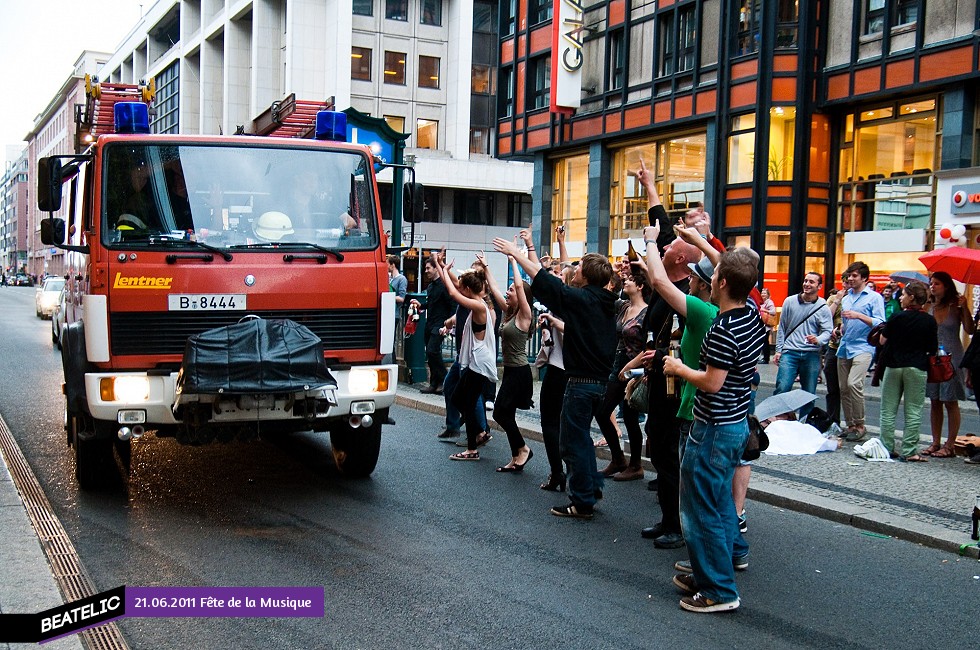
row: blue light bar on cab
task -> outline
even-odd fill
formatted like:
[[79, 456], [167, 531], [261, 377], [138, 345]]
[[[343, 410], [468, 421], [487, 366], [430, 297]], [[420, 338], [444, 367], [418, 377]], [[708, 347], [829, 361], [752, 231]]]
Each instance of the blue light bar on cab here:
[[114, 124], [116, 133], [127, 134], [149, 134], [150, 130], [148, 120], [148, 108], [146, 104], [141, 102], [119, 102], [113, 105], [114, 113]]
[[342, 141], [346, 141], [346, 114], [342, 112], [330, 111], [318, 111], [316, 116], [315, 139], [319, 140]]

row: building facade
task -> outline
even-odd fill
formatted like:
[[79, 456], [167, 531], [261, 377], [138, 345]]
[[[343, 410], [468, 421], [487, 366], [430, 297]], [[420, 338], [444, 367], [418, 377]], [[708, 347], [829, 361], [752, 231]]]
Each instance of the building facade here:
[[[486, 248], [487, 237], [530, 224], [532, 164], [516, 159], [506, 162], [495, 157], [498, 0], [159, 0], [148, 11], [98, 74], [101, 81], [134, 84], [153, 78], [157, 87], [150, 127], [154, 132], [196, 134], [265, 133], [270, 108], [290, 96], [343, 110], [349, 107], [386, 121], [398, 133], [408, 133], [406, 156], [413, 158], [418, 181], [426, 187], [426, 222], [451, 225], [453, 238], [432, 243], [462, 250]], [[383, 207], [390, 206], [391, 170], [380, 173]], [[425, 238], [433, 234], [425, 223], [419, 230]]]
[[[935, 226], [949, 215], [937, 215], [937, 174], [977, 165], [977, 110], [980, 9], [974, 0], [603, 0], [506, 0], [502, 1], [497, 133], [499, 156], [534, 157], [533, 211], [536, 236], [546, 247], [556, 224], [565, 224], [573, 250], [622, 255], [628, 238], [641, 238], [648, 202], [632, 174], [642, 162], [655, 173], [663, 203], [677, 216], [701, 202], [713, 216], [714, 228], [726, 243], [751, 246], [763, 256], [764, 283], [777, 299], [798, 288], [807, 269], [832, 277], [852, 260], [864, 259], [877, 274], [920, 267], [916, 258], [933, 243]], [[554, 32], [562, 47], [575, 40], [580, 48], [581, 103], [571, 114], [550, 111], [552, 65], [568, 66], [560, 50], [552, 51]], [[553, 13], [568, 4], [578, 21], [554, 25]]]
[[0, 184], [0, 268], [5, 276], [26, 270], [27, 254], [27, 220], [29, 192], [27, 151], [10, 147], [8, 150], [4, 172]]
[[[76, 110], [85, 104], [85, 76], [93, 74], [104, 65], [109, 57], [107, 53], [85, 50], [75, 62], [72, 73], [35, 120], [34, 127], [24, 138], [27, 143], [28, 178], [35, 183], [38, 158], [53, 155], [70, 155], [76, 153]], [[46, 274], [62, 276], [65, 272], [64, 252], [57, 248], [44, 246], [40, 240], [40, 220], [49, 215], [38, 210], [33, 192], [30, 192], [31, 200], [27, 206], [26, 241], [27, 272], [38, 278]], [[59, 215], [63, 216], [68, 205], [64, 205]]]

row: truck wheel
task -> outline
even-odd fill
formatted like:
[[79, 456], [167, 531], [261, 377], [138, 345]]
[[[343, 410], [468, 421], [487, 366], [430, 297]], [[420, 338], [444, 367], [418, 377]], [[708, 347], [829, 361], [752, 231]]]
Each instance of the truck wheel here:
[[376, 467], [380, 451], [381, 433], [381, 425], [384, 419], [384, 413], [378, 412], [372, 416], [374, 421], [370, 427], [363, 427], [353, 428], [345, 422], [331, 429], [331, 442], [334, 459], [337, 467], [344, 476], [351, 478], [360, 478], [369, 476]]
[[67, 418], [69, 430], [75, 457], [75, 475], [81, 490], [95, 490], [107, 486], [115, 476], [115, 463], [113, 457], [113, 450], [112, 439], [107, 438], [103, 439], [95, 437], [96, 423], [91, 417], [69, 413]]

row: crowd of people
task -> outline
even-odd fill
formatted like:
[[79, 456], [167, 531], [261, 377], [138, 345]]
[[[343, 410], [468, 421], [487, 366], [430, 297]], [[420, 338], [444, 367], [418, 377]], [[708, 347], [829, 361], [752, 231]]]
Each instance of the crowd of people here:
[[[843, 290], [824, 293], [821, 274], [806, 273], [800, 292], [789, 296], [778, 311], [767, 290], [759, 290], [759, 256], [747, 247], [726, 248], [712, 235], [710, 214], [698, 206], [673, 223], [660, 201], [653, 179], [642, 163], [634, 175], [647, 192], [649, 224], [643, 231], [645, 256], [633, 255], [613, 265], [605, 256], [591, 253], [572, 263], [565, 250], [563, 227], [554, 230], [560, 258], [538, 257], [530, 232], [523, 229], [515, 240], [493, 239], [493, 249], [506, 257], [513, 282], [502, 291], [481, 253], [468, 269], [455, 273], [455, 263], [437, 252], [424, 261], [429, 282], [425, 303], [412, 301], [414, 308], [428, 310], [424, 335], [431, 378], [422, 392], [442, 394], [446, 402], [446, 426], [436, 438], [465, 448], [448, 456], [453, 461], [480, 461], [480, 448], [491, 440], [486, 404], [495, 399], [492, 417], [507, 436], [512, 458], [496, 472], [521, 473], [534, 456], [516, 424], [516, 410], [532, 408], [532, 372], [526, 346], [536, 327], [541, 330], [541, 349], [533, 365], [542, 370], [539, 411], [550, 476], [540, 489], [567, 493], [568, 502], [550, 508], [553, 516], [592, 520], [606, 479], [626, 481], [644, 478], [640, 457], [644, 448], [658, 474], [649, 486], [657, 492], [662, 520], [640, 532], [658, 548], [687, 547], [691, 559], [676, 563], [672, 583], [684, 594], [679, 606], [694, 613], [737, 610], [740, 600], [734, 572], [748, 568], [744, 503], [752, 468], [746, 449], [751, 431], [778, 421], [806, 420], [814, 407], [813, 396], [793, 412], [768, 414], [763, 423], [751, 417], [759, 364], [768, 362], [771, 337], [774, 341], [772, 363], [778, 366], [775, 394], [790, 392], [796, 383], [813, 395], [820, 381], [827, 383], [827, 417], [842, 426], [844, 440], [858, 443], [867, 436], [863, 389], [874, 363], [883, 383], [879, 438], [897, 460], [912, 462], [951, 456], [960, 423], [958, 404], [972, 380], [972, 356], [960, 342], [961, 328], [971, 335], [977, 324], [949, 276], [936, 272], [929, 283], [888, 284], [880, 294], [869, 284], [870, 268], [862, 262], [851, 263], [842, 276]], [[943, 382], [927, 383], [927, 371], [936, 356], [948, 353], [957, 371]], [[918, 449], [921, 414], [927, 395], [931, 401], [932, 446]], [[611, 460], [600, 470], [590, 432], [594, 421], [608, 443]], [[442, 336], [456, 335], [458, 355], [447, 373], [441, 357]], [[895, 441], [895, 417], [904, 398], [905, 433]], [[621, 443], [615, 416], [620, 411], [629, 451]], [[503, 377], [495, 397], [498, 356], [503, 359]], [[944, 421], [949, 425], [946, 443], [941, 444]]]

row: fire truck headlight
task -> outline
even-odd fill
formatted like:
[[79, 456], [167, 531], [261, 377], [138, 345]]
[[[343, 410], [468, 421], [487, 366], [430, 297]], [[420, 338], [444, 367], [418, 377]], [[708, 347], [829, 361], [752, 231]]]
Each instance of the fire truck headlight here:
[[109, 402], [116, 401], [128, 403], [144, 402], [149, 400], [149, 382], [146, 377], [136, 376], [125, 376], [127, 377], [104, 378], [100, 379], [100, 392], [102, 400]]
[[357, 395], [378, 392], [383, 392], [388, 391], [389, 379], [387, 370], [375, 369], [351, 369], [349, 377], [348, 388], [352, 394]]

